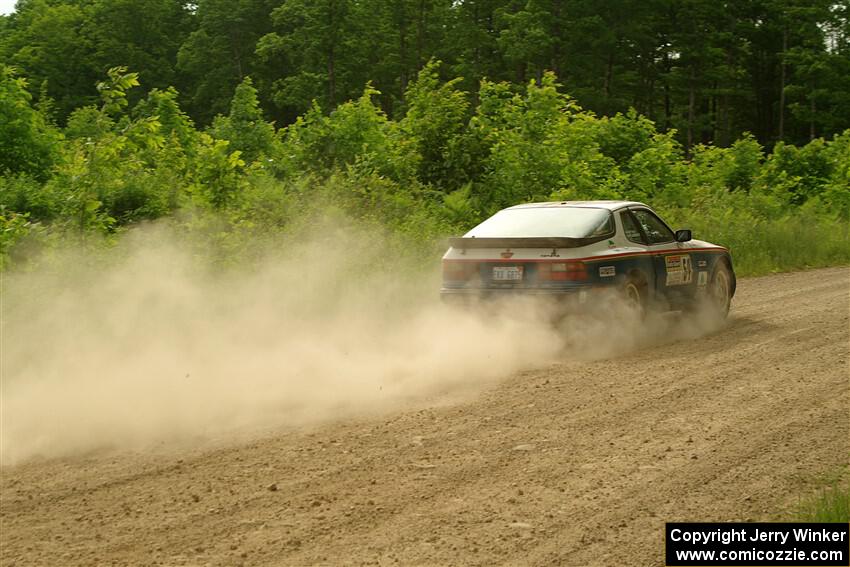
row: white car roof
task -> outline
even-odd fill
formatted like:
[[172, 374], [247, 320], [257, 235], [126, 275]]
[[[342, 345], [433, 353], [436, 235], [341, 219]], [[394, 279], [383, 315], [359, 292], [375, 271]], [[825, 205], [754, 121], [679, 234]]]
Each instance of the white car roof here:
[[647, 206], [641, 202], [614, 200], [598, 200], [596, 201], [560, 201], [520, 204], [507, 208], [506, 210], [527, 208], [570, 207], [597, 208], [604, 208], [612, 211], [629, 206]]

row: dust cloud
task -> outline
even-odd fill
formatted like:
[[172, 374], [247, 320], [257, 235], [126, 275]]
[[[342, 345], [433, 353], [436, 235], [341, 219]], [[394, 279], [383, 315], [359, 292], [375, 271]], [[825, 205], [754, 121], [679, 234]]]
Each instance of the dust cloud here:
[[65, 250], [49, 268], [3, 275], [0, 460], [5, 466], [36, 458], [54, 458], [105, 449], [143, 450], [172, 442], [187, 443], [243, 431], [308, 424], [472, 394], [520, 369], [550, 364], [566, 357], [609, 357], [670, 336], [670, 323], [652, 325], [651, 334], [620, 318], [600, 317], [553, 324], [545, 307], [524, 302], [484, 313], [449, 308], [439, 301], [439, 260], [433, 258], [433, 270], [423, 272], [386, 257], [395, 254], [379, 237], [347, 229], [264, 252], [258, 268], [217, 272], [200, 260], [197, 247], [173, 244], [181, 240], [168, 228], [146, 227], [126, 236], [108, 261], [94, 262], [86, 254]]

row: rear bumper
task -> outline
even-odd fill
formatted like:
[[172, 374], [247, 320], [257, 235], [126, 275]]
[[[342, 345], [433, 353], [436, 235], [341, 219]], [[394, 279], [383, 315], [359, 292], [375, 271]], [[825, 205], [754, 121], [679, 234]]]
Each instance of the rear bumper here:
[[573, 306], [581, 306], [588, 303], [595, 288], [587, 285], [564, 288], [443, 288], [440, 291], [441, 298], [444, 302], [452, 304], [466, 304], [481, 301], [490, 301], [507, 300], [521, 298], [537, 298], [548, 301], [553, 301], [561, 304]]

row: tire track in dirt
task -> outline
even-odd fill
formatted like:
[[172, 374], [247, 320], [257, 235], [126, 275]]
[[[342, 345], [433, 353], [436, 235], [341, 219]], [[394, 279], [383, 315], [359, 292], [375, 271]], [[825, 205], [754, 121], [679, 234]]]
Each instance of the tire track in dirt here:
[[222, 446], [151, 455], [112, 454], [30, 463], [2, 469], [0, 512], [2, 565], [207, 565], [419, 564], [424, 565], [658, 565], [663, 563], [663, 522], [678, 520], [762, 520], [782, 518], [822, 475], [848, 463], [850, 453], [850, 268], [836, 268], [741, 280], [728, 327], [700, 339], [673, 341], [596, 362], [565, 361], [542, 369], [519, 373], [473, 400], [449, 406], [406, 411], [381, 418], [366, 418]]

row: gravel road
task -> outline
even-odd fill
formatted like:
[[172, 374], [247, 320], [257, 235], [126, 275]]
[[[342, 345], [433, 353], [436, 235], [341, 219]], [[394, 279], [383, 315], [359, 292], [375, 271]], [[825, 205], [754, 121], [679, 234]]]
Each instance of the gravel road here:
[[0, 558], [3, 565], [662, 565], [664, 521], [738, 521], [787, 519], [802, 497], [815, 491], [825, 475], [846, 471], [850, 453], [850, 267], [741, 279], [728, 327], [698, 339], [671, 340], [617, 357], [592, 362], [564, 360], [544, 368], [517, 373], [468, 400], [283, 432], [249, 440], [154, 454], [110, 453], [29, 462], [0, 469]]

